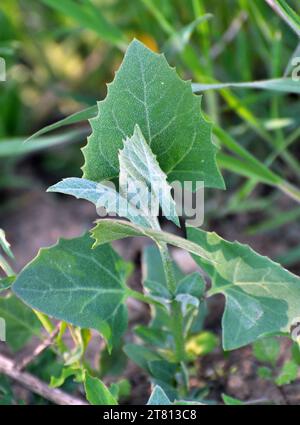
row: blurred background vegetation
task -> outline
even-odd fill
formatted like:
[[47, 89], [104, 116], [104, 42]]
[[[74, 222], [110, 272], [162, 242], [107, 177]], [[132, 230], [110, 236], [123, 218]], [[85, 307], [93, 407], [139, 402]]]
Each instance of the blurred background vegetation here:
[[[164, 52], [171, 64], [175, 66], [182, 77], [199, 83], [251, 81], [281, 77], [290, 71], [288, 66], [293, 55], [297, 56], [298, 36], [263, 0], [188, 0], [184, 2], [177, 0], [78, 0], [2, 0], [0, 8], [0, 54], [7, 62], [7, 82], [0, 82], [0, 183], [2, 206], [22, 189], [55, 182], [62, 177], [79, 174], [83, 159], [77, 145], [84, 146], [89, 127], [86, 121], [71, 127], [65, 127], [24, 144], [24, 140], [38, 130], [61, 119], [95, 104], [105, 97], [107, 82], [111, 81], [120, 63], [127, 44], [135, 36], [155, 51]], [[256, 186], [257, 177], [254, 163], [247, 165], [226, 154], [226, 135], [234, 138], [237, 146], [244, 148], [280, 176], [285, 182], [300, 183], [299, 141], [299, 95], [263, 90], [259, 91], [239, 88], [205, 92], [203, 106], [210, 119], [227, 133], [215, 135], [215, 142], [224, 146], [218, 160], [224, 169], [228, 192], [207, 194], [206, 211], [207, 220], [247, 214], [247, 232], [254, 233], [277, 228], [300, 217], [299, 206], [285, 197], [279, 202], [273, 202], [281, 196], [280, 191], [265, 185]], [[280, 258], [289, 262], [300, 257], [300, 248], [295, 247], [289, 259]], [[290, 0], [289, 4], [299, 14], [299, 2]], [[256, 227], [257, 212], [264, 221]], [[289, 214], [281, 215], [282, 209]]]

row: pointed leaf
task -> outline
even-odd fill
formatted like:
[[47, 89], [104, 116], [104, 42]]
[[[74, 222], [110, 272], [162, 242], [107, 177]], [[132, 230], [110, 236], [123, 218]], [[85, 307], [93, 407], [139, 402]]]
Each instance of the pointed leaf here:
[[115, 219], [104, 219], [98, 221], [95, 227], [91, 230], [92, 236], [95, 240], [93, 247], [96, 247], [103, 244], [128, 237], [148, 237], [152, 239], [157, 243], [163, 242], [186, 250], [189, 252], [202, 257], [213, 263], [215, 262], [202, 247], [190, 241], [170, 233], [165, 232], [141, 227], [135, 224]]
[[150, 214], [149, 220], [155, 220], [159, 213], [159, 206], [161, 206], [164, 216], [179, 226], [179, 222], [176, 211], [176, 206], [171, 194], [171, 187], [167, 182], [167, 176], [162, 171], [157, 161], [156, 157], [152, 152], [143, 135], [138, 125], [135, 125], [133, 137], [127, 137], [124, 141], [124, 146], [119, 154], [120, 176], [120, 192], [129, 202], [129, 190], [138, 191], [141, 201], [141, 213], [146, 217]]
[[300, 279], [271, 260], [258, 254], [249, 247], [236, 242], [232, 243], [224, 240], [215, 233], [209, 233], [193, 227], [187, 227], [189, 241], [169, 233], [156, 231], [151, 229], [144, 229], [131, 223], [114, 220], [110, 224], [108, 220], [101, 220], [92, 231], [92, 235], [96, 239], [95, 246], [110, 241], [130, 236], [148, 236], [158, 243], [163, 242], [177, 246], [195, 255], [195, 259], [200, 265], [211, 277], [213, 285], [208, 295], [222, 293], [226, 298], [226, 306], [223, 317], [223, 345], [226, 350], [234, 349], [250, 343], [261, 337], [274, 333], [289, 332], [294, 319], [300, 315]]
[[84, 386], [85, 388], [87, 400], [93, 405], [119, 405], [109, 390], [101, 380], [97, 378], [93, 377], [86, 373], [85, 376]]
[[68, 240], [61, 240], [55, 245], [49, 248], [42, 249], [34, 260], [25, 267], [16, 280], [12, 288], [16, 295], [32, 307], [54, 317], [84, 328], [100, 329], [104, 320], [109, 319], [123, 302], [126, 297], [126, 288], [121, 274], [122, 260], [108, 244], [96, 250], [91, 250], [92, 241], [88, 235]]
[[116, 214], [142, 226], [149, 227], [149, 220], [145, 217], [132, 205], [127, 202], [126, 198], [119, 194], [111, 185], [107, 185], [89, 180], [86, 179], [73, 177], [64, 179], [46, 190], [49, 192], [55, 192], [62, 193], [74, 196], [78, 199], [84, 199], [94, 204], [97, 208], [104, 207], [109, 214]]
[[161, 387], [157, 385], [158, 386], [155, 386], [149, 399], [147, 403], [147, 405], [169, 405], [173, 404], [171, 402]]
[[278, 386], [286, 385], [291, 383], [292, 382], [297, 379], [299, 367], [294, 361], [289, 361], [285, 363], [284, 364], [281, 371], [279, 375], [276, 379], [275, 381]]
[[278, 340], [272, 337], [268, 337], [270, 338], [264, 338], [257, 341], [253, 344], [253, 353], [256, 358], [260, 361], [262, 362], [271, 363], [274, 367], [278, 359], [280, 352], [280, 344]]
[[199, 257], [194, 257], [197, 262], [210, 276], [212, 280], [212, 288], [208, 294], [222, 293], [227, 300], [222, 322], [223, 328], [223, 345], [226, 350], [234, 349], [250, 343], [261, 337], [273, 333], [289, 332], [293, 319], [300, 315], [300, 279], [283, 268], [278, 264], [267, 258], [260, 255], [247, 246], [236, 242], [228, 242], [214, 233], [209, 233], [189, 226], [187, 233], [190, 240], [196, 243], [205, 251], [209, 261]]
[[9, 242], [6, 239], [5, 233], [0, 227], [0, 245], [6, 254], [7, 255], [12, 258], [14, 258], [12, 251], [11, 251]]
[[122, 148], [122, 140], [133, 133], [135, 125], [138, 124], [164, 172], [171, 175], [172, 180], [189, 181], [204, 181], [206, 186], [224, 188], [224, 183], [217, 167], [215, 157], [216, 149], [211, 140], [211, 127], [200, 114], [200, 98], [192, 94], [191, 84], [180, 79], [173, 68], [172, 70], [163, 56], [152, 52], [141, 43], [134, 39], [128, 48], [123, 62], [114, 79], [113, 83], [109, 85], [106, 99], [98, 103], [99, 115], [91, 120], [93, 134], [89, 137], [87, 146], [83, 150], [85, 159], [84, 172], [84, 177], [97, 182], [117, 177], [119, 172], [118, 155], [118, 150]]

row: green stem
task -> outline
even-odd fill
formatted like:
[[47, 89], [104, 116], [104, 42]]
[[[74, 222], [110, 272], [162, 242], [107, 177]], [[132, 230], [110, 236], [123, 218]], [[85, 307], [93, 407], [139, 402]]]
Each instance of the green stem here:
[[176, 281], [174, 273], [172, 261], [170, 257], [167, 245], [162, 243], [159, 247], [168, 288], [173, 297], [171, 304], [170, 314], [170, 318], [171, 328], [174, 340], [175, 348], [175, 359], [179, 363], [185, 359], [185, 345], [183, 329], [183, 318], [180, 303], [175, 300], [176, 288]]
[[55, 327], [47, 315], [36, 310], [33, 310], [33, 311], [43, 326], [46, 331], [50, 334], [54, 331]]
[[147, 296], [140, 292], [128, 288], [127, 291], [127, 296], [130, 297], [134, 298], [138, 300], [147, 304], [151, 304], [157, 306], [161, 306], [162, 304], [157, 301], [153, 300], [153, 298]]

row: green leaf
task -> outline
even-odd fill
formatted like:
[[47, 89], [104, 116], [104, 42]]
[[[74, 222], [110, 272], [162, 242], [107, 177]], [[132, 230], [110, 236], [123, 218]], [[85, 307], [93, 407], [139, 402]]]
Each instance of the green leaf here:
[[262, 379], [268, 380], [272, 380], [273, 376], [272, 370], [268, 367], [263, 366], [258, 368], [257, 371], [258, 376]]
[[195, 259], [200, 265], [211, 277], [213, 286], [208, 295], [222, 293], [226, 298], [226, 305], [223, 317], [223, 345], [226, 350], [234, 349], [250, 343], [261, 337], [274, 333], [289, 332], [294, 319], [300, 315], [300, 279], [269, 259], [258, 254], [249, 247], [236, 242], [232, 243], [224, 240], [215, 233], [206, 232], [192, 227], [188, 228], [188, 240], [179, 237], [168, 233], [142, 228], [133, 224], [116, 220], [101, 220], [91, 232], [96, 241], [95, 246], [110, 241], [130, 236], [147, 236], [158, 242], [165, 242], [186, 250], [195, 255]]
[[223, 180], [217, 168], [215, 157], [216, 149], [211, 140], [211, 125], [204, 120], [200, 113], [200, 98], [192, 94], [191, 84], [180, 79], [174, 70], [170, 68], [164, 57], [151, 51], [135, 39], [128, 48], [123, 62], [112, 84], [109, 85], [106, 99], [98, 103], [99, 115], [91, 120], [93, 134], [89, 137], [87, 146], [83, 149], [85, 164], [83, 168], [85, 178], [98, 182], [103, 180], [115, 178], [119, 175], [118, 150], [122, 148], [122, 140], [133, 133], [135, 125], [138, 124], [151, 149], [156, 156], [162, 170], [168, 175], [171, 180], [188, 181], [204, 180], [205, 186], [223, 188]]
[[162, 357], [153, 351], [143, 346], [142, 346], [135, 344], [130, 343], [125, 345], [124, 350], [124, 351], [129, 358], [141, 368], [147, 371], [150, 373], [149, 367], [149, 363], [153, 361], [161, 361]]
[[270, 338], [264, 338], [254, 342], [253, 347], [253, 353], [254, 355], [259, 361], [264, 362], [270, 363], [274, 366], [276, 363], [278, 359], [280, 352], [280, 344], [278, 340], [272, 337], [268, 337]]
[[222, 394], [222, 398], [224, 402], [225, 405], [242, 405], [245, 404], [241, 401], [235, 398], [229, 396], [225, 394]]
[[28, 143], [28, 142], [54, 130], [58, 129], [62, 127], [78, 123], [84, 121], [86, 121], [91, 118], [97, 115], [97, 105], [95, 105], [70, 115], [69, 116], [58, 121], [54, 123], [44, 127], [36, 132], [24, 141], [24, 143]]
[[117, 46], [123, 46], [124, 40], [122, 33], [118, 28], [107, 21], [101, 12], [101, 8], [94, 5], [88, 0], [78, 3], [71, 0], [62, 0], [58, 1], [54, 0], [42, 0], [43, 3], [73, 19], [80, 24], [83, 28], [87, 28], [93, 31], [103, 39]]
[[0, 245], [6, 254], [7, 255], [11, 258], [14, 258], [12, 251], [11, 251], [9, 242], [6, 239], [5, 233], [0, 227]]
[[110, 352], [106, 349], [101, 351], [101, 353], [99, 365], [101, 376], [116, 376], [118, 377], [122, 375], [126, 367], [128, 360], [126, 355], [123, 351], [122, 341], [119, 341], [119, 344], [114, 346]]
[[163, 242], [183, 249], [194, 254], [202, 257], [213, 263], [215, 262], [206, 251], [202, 247], [190, 241], [167, 232], [159, 231], [142, 227], [132, 223], [115, 219], [103, 219], [98, 221], [95, 227], [91, 231], [92, 236], [95, 240], [93, 247], [96, 247], [103, 244], [128, 237], [149, 237], [157, 243]]
[[291, 349], [292, 359], [292, 360], [300, 366], [300, 347], [298, 343], [296, 342], [294, 342]]
[[40, 336], [40, 323], [33, 312], [25, 305], [13, 295], [6, 297], [0, 297], [0, 317], [4, 319], [6, 323], [6, 337], [8, 345], [16, 352], [22, 348], [32, 336]]
[[177, 367], [176, 363], [171, 363], [165, 360], [156, 360], [148, 362], [148, 366], [150, 371], [150, 374], [155, 378], [160, 380], [165, 383], [169, 385], [174, 385], [174, 377], [176, 373]]
[[149, 220], [141, 214], [142, 213], [132, 205], [128, 203], [126, 198], [119, 194], [113, 187], [86, 179], [73, 177], [64, 179], [46, 190], [49, 192], [55, 192], [62, 193], [74, 196], [78, 199], [84, 199], [94, 204], [98, 210], [99, 207], [104, 207], [108, 213], [117, 214], [122, 217], [124, 217], [142, 226], [149, 227]]
[[[167, 299], [171, 299], [171, 295], [167, 287], [166, 279], [161, 257], [159, 250], [156, 245], [150, 245], [146, 246], [143, 252], [142, 265], [143, 281], [143, 285], [148, 289], [152, 296], [161, 297]], [[179, 268], [175, 262], [173, 262], [173, 266], [176, 280], [181, 281], [184, 277], [184, 275]]]
[[287, 93], [291, 93], [300, 94], [300, 83], [290, 78], [277, 78], [279, 79], [260, 80], [262, 81], [245, 82], [237, 83], [233, 82], [227, 83], [203, 84], [195, 83], [192, 86], [194, 92], [201, 92], [209, 90], [216, 90], [233, 87], [233, 88], [250, 89], [270, 90], [278, 92]]
[[169, 335], [167, 330], [159, 329], [159, 328], [140, 325], [139, 325], [134, 328], [134, 333], [141, 339], [148, 344], [154, 345], [160, 347], [164, 347], [165, 345]]
[[153, 390], [149, 399], [147, 403], [147, 405], [169, 405], [173, 404], [171, 402], [163, 390], [160, 386], [156, 385]]
[[109, 388], [110, 391], [113, 396], [117, 401], [118, 399], [126, 397], [126, 398], [130, 395], [131, 389], [131, 385], [128, 379], [123, 379], [115, 383], [111, 384]]
[[186, 276], [179, 282], [177, 287], [176, 294], [189, 294], [196, 298], [200, 299], [200, 298], [204, 296], [206, 286], [202, 278], [197, 271]]
[[82, 369], [76, 365], [72, 365], [67, 367], [63, 367], [59, 376], [58, 377], [54, 376], [51, 376], [50, 387], [55, 388], [62, 386], [69, 377], [74, 376], [75, 383], [76, 382], [82, 382], [84, 378]]
[[2, 158], [26, 155], [63, 144], [76, 142], [82, 138], [87, 134], [86, 130], [78, 129], [61, 134], [53, 135], [54, 136], [40, 137], [36, 138], [34, 141], [29, 141], [26, 143], [24, 143], [24, 138], [20, 138], [8, 140], [0, 140], [0, 158]]
[[42, 249], [34, 260], [25, 267], [16, 280], [12, 288], [16, 295], [32, 307], [54, 317], [84, 328], [92, 328], [100, 330], [104, 320], [111, 318], [127, 296], [126, 289], [122, 276], [122, 270], [123, 261], [109, 245], [104, 246], [99, 249], [91, 250], [91, 240], [88, 234], [84, 236], [68, 240], [61, 239], [57, 244], [49, 248]]
[[288, 4], [285, 0], [266, 0], [267, 2], [273, 9], [292, 29], [300, 38], [300, 17]]
[[299, 365], [293, 361], [289, 361], [284, 364], [282, 369], [278, 377], [277, 377], [275, 381], [278, 386], [281, 386], [289, 384], [295, 380], [297, 378]]
[[[161, 257], [158, 247], [155, 245], [150, 245], [144, 248], [142, 263], [143, 286], [152, 298], [160, 301], [165, 305], [164, 307], [156, 306], [151, 306], [151, 313], [152, 318], [149, 330], [154, 333], [154, 338], [156, 332], [161, 344], [166, 346], [167, 339], [167, 335], [159, 337], [162, 331], [169, 328], [170, 324], [170, 317], [167, 309], [169, 306], [172, 295], [168, 289], [165, 274]], [[173, 260], [173, 268], [176, 281], [180, 281], [184, 275]], [[149, 333], [143, 335], [147, 338], [147, 334], [151, 338]], [[153, 344], [155, 345], [159, 342]]]
[[[73, 195], [78, 198], [83, 198], [95, 204], [97, 208], [101, 206], [105, 207], [108, 213], [113, 213], [129, 219], [133, 222], [148, 227], [157, 227], [157, 216], [159, 212], [159, 205], [161, 205], [163, 211], [167, 217], [171, 219], [177, 224], [179, 224], [175, 204], [170, 194], [172, 188], [166, 184], [166, 177], [160, 168], [151, 150], [144, 139], [138, 126], [136, 126], [132, 137], [124, 140], [124, 149], [119, 153], [120, 169], [120, 183], [119, 181], [120, 195], [111, 185], [98, 183], [89, 180], [76, 178], [68, 178], [49, 188], [48, 191], [53, 192], [58, 192]], [[135, 196], [139, 197], [134, 203]], [[137, 193], [132, 194], [133, 190]], [[154, 205], [155, 210], [151, 209]]]
[[111, 213], [115, 213], [122, 217], [127, 218], [134, 223], [148, 227], [157, 227], [157, 217], [159, 214], [159, 206], [161, 206], [163, 214], [169, 219], [179, 226], [179, 221], [176, 212], [176, 206], [174, 201], [171, 196], [171, 186], [168, 185], [166, 176], [161, 170], [155, 156], [153, 155], [138, 126], [135, 127], [133, 136], [124, 140], [124, 147], [119, 153], [120, 170], [119, 193], [110, 185], [103, 184], [94, 182], [90, 180], [77, 178], [68, 178], [52, 186], [47, 190], [50, 192], [58, 192], [72, 195], [78, 198], [85, 199], [95, 204], [98, 209], [101, 206], [106, 208], [107, 212]]
[[299, 316], [300, 310], [300, 279], [283, 268], [278, 264], [269, 259], [258, 254], [249, 247], [236, 242], [228, 242], [221, 238], [217, 234], [205, 232], [199, 229], [188, 227], [188, 239], [199, 245], [205, 252], [207, 258], [194, 257], [197, 262], [210, 276], [212, 280], [212, 288], [209, 292], [209, 296], [221, 292], [227, 300], [222, 322], [223, 328], [223, 343], [224, 349], [229, 350], [237, 348], [252, 342], [261, 337], [274, 333], [290, 332], [290, 327], [294, 318]]
[[87, 400], [93, 405], [119, 405], [109, 390], [102, 381], [97, 378], [90, 376], [86, 371], [84, 384]]
[[114, 347], [118, 347], [120, 345], [121, 339], [128, 327], [128, 312], [127, 307], [123, 304], [121, 304], [110, 318], [103, 324], [102, 328], [102, 334], [105, 339], [107, 343], [107, 348], [110, 353]]
[[4, 278], [0, 278], [0, 292], [1, 292], [10, 288], [14, 281], [15, 281], [16, 277], [17, 276], [11, 276]]

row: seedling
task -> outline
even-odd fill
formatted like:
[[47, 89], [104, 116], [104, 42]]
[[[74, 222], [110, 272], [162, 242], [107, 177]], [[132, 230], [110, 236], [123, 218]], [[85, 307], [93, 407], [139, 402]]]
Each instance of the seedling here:
[[[205, 187], [224, 189], [224, 183], [216, 162], [217, 149], [212, 142], [211, 133], [212, 125], [201, 116], [201, 98], [192, 93], [191, 83], [181, 80], [162, 55], [157, 55], [135, 40], [129, 46], [122, 64], [108, 90], [107, 98], [98, 104], [98, 115], [91, 120], [92, 133], [83, 152], [85, 160], [82, 178], [68, 178], [49, 188], [49, 192], [64, 193], [93, 202], [97, 209], [104, 206], [107, 212], [123, 218], [100, 219], [90, 233], [70, 240], [60, 240], [55, 246], [41, 250], [37, 257], [19, 274], [11, 288], [16, 296], [37, 312], [44, 321], [50, 316], [72, 326], [73, 335], [81, 349], [76, 351], [65, 369], [59, 384], [68, 376], [75, 375], [77, 380], [84, 382], [88, 401], [93, 404], [118, 404], [120, 385], [108, 388], [97, 378], [92, 376], [82, 358], [89, 338], [87, 329], [95, 329], [103, 335], [110, 353], [120, 349], [120, 341], [128, 326], [126, 299], [135, 298], [151, 306], [151, 321], [148, 326], [138, 326], [135, 333], [143, 343], [125, 345], [124, 350], [127, 356], [147, 372], [154, 388], [148, 404], [191, 404], [203, 403], [201, 396], [190, 388], [189, 369], [191, 340], [199, 341], [206, 305], [206, 299], [217, 294], [223, 294], [226, 300], [222, 323], [222, 340], [224, 350], [232, 350], [252, 343], [270, 334], [289, 334], [294, 318], [300, 316], [300, 279], [269, 259], [240, 243], [226, 241], [216, 234], [191, 226], [185, 226], [183, 216], [181, 222], [187, 238], [162, 231], [159, 219], [159, 208], [164, 216], [176, 225], [181, 226], [171, 194], [171, 182], [204, 182]], [[155, 244], [146, 248], [143, 254], [143, 292], [134, 291], [126, 283], [132, 268], [113, 249], [109, 243], [119, 239], [142, 236], [150, 238]], [[184, 276], [170, 257], [169, 244], [189, 252], [212, 283], [209, 288], [202, 274], [196, 273]], [[215, 343], [212, 336], [208, 345], [213, 348]], [[117, 186], [108, 185], [107, 181], [119, 182]], [[137, 202], [137, 187], [140, 195]]]

